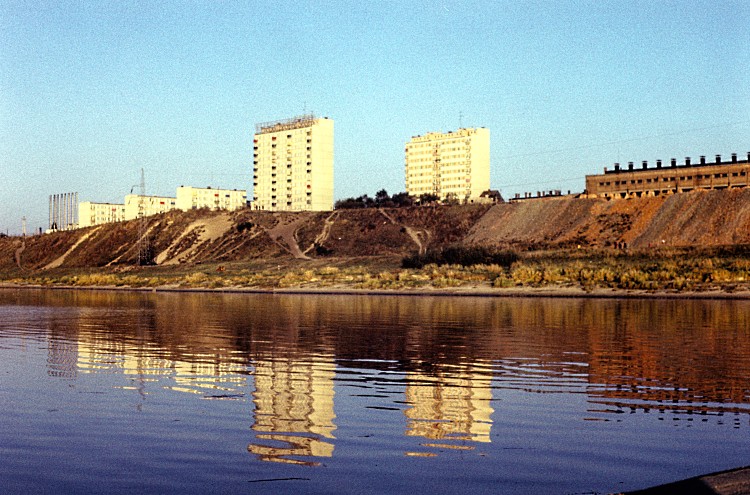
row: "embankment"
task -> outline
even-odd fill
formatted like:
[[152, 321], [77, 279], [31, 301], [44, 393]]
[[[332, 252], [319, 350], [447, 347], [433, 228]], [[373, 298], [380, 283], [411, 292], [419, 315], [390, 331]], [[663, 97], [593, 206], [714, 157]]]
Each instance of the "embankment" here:
[[[29, 237], [0, 239], [0, 272], [6, 276], [22, 271], [40, 272], [51, 269], [110, 267], [136, 264], [139, 251], [158, 265], [186, 265], [264, 260], [317, 260], [391, 256], [395, 258], [430, 248], [459, 244], [489, 245], [524, 251], [577, 248], [606, 248], [625, 245], [640, 250], [652, 246], [681, 247], [706, 247], [750, 244], [750, 189], [731, 190], [697, 191], [672, 196], [610, 201], [567, 197], [529, 200], [495, 205], [442, 206], [378, 209], [341, 210], [317, 213], [278, 213], [243, 210], [231, 213], [210, 211], [172, 212], [147, 218], [144, 230], [134, 221]], [[139, 231], [147, 234], [139, 239]]]

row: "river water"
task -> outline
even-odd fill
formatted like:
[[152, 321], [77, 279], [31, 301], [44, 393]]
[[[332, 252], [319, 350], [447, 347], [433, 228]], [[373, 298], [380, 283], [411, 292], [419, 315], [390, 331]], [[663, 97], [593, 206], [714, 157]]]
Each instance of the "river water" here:
[[3, 289], [0, 293], [0, 472], [3, 493], [466, 493], [573, 494], [618, 492], [750, 464], [750, 301], [652, 300], [151, 293]]

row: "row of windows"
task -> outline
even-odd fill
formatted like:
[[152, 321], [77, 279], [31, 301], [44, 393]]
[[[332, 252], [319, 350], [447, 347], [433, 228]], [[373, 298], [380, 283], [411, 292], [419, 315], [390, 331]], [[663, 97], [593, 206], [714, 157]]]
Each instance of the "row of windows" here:
[[469, 175], [469, 169], [443, 170], [438, 173], [429, 173], [432, 171], [428, 169], [425, 174], [425, 171], [410, 171], [405, 175], [408, 177], [438, 177], [461, 176], [465, 176]]
[[470, 146], [471, 142], [471, 138], [463, 137], [450, 137], [452, 138], [436, 139], [425, 139], [413, 140], [407, 143], [406, 148], [432, 148], [437, 146], [456, 145], [461, 145]]
[[408, 146], [405, 148], [405, 152], [410, 155], [419, 155], [435, 153], [443, 153], [463, 151], [464, 152], [471, 149], [471, 146], [462, 144], [455, 146], [438, 145], [432, 146]]
[[[716, 178], [729, 178], [729, 173], [718, 173], [716, 174], [707, 174], [692, 176], [669, 177], [657, 178], [650, 178], [645, 180], [645, 183], [671, 182], [675, 182], [679, 179], [681, 181], [697, 179], [696, 180]], [[630, 179], [632, 180], [614, 181], [614, 185], [640, 184], [644, 183], [644, 179]], [[736, 172], [731, 174], [731, 177], [746, 176], [746, 172], [742, 171], [743, 172]], [[599, 186], [609, 186], [613, 184], [610, 182], [599, 182]]]
[[454, 162], [458, 161], [463, 162], [467, 162], [471, 161], [471, 155], [461, 154], [452, 155], [446, 154], [439, 157], [429, 157], [409, 159], [408, 162], [408, 166], [413, 166], [421, 164], [433, 164], [437, 162]]

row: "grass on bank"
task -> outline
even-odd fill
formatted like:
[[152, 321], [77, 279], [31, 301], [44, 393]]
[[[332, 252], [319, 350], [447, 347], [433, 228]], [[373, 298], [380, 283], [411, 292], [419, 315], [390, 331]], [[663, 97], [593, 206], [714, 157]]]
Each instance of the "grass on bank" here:
[[436, 258], [418, 267], [408, 267], [398, 259], [380, 259], [362, 258], [355, 261], [317, 260], [278, 264], [186, 265], [178, 267], [125, 267], [106, 269], [69, 269], [65, 271], [0, 274], [0, 282], [42, 285], [131, 287], [230, 288], [341, 288], [396, 290], [469, 287], [518, 288], [568, 287], [586, 290], [609, 289], [677, 292], [719, 290], [730, 292], [750, 289], [750, 255], [744, 252], [734, 253], [680, 250], [630, 253], [607, 251], [531, 253], [508, 255], [497, 263], [470, 263], [460, 257], [450, 264]]

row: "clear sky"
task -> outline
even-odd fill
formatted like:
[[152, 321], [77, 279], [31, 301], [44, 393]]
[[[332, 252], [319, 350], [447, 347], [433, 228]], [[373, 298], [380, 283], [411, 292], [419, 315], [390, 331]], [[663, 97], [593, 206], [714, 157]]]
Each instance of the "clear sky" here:
[[78, 192], [80, 201], [122, 202], [145, 170], [147, 194], [173, 196], [178, 185], [252, 189], [252, 135], [256, 123], [312, 112], [335, 120], [335, 198], [404, 190], [404, 144], [414, 135], [467, 127], [488, 127], [491, 132], [491, 185], [506, 197], [518, 192], [556, 189], [582, 191], [585, 177], [617, 162], [738, 154], [750, 152], [750, 0], [435, 1], [130, 1], [0, 0], [0, 232], [20, 233], [22, 215], [31, 229], [48, 226], [48, 199], [51, 194]]

